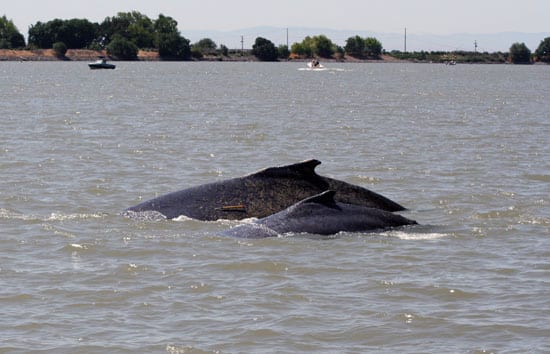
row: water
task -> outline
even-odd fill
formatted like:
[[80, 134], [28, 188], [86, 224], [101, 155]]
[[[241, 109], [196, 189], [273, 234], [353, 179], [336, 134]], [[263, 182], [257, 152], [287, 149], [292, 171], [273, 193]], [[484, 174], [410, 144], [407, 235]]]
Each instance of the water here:
[[[0, 352], [114, 353], [385, 352], [535, 353], [550, 352], [549, 242], [550, 148], [550, 71], [548, 66], [379, 64], [326, 63], [326, 71], [302, 71], [305, 63], [119, 63], [115, 71], [89, 71], [85, 63], [28, 63], [0, 62], [1, 121], [0, 142], [0, 308]], [[283, 165], [312, 158], [323, 161], [317, 172], [372, 189], [411, 209], [403, 214], [422, 224], [415, 228], [374, 233], [342, 233], [332, 237], [296, 236], [244, 241], [218, 235], [236, 222], [201, 222], [184, 218], [173, 221], [131, 220], [118, 215], [124, 208], [158, 195], [207, 182], [241, 176], [269, 166]]]

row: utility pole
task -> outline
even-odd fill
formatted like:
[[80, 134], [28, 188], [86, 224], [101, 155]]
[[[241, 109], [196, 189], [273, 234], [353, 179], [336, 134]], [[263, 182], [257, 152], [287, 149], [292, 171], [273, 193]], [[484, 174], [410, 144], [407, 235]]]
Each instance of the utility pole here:
[[241, 35], [241, 56], [244, 56], [244, 37], [245, 36]]
[[404, 36], [404, 53], [408, 52], [407, 51], [407, 30], [405, 27]]
[[286, 44], [288, 50], [289, 48], [289, 35], [288, 26], [286, 29]]

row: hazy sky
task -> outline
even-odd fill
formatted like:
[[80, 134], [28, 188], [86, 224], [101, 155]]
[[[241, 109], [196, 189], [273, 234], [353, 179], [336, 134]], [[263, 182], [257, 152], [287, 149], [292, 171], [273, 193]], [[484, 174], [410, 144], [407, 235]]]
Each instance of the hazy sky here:
[[525, 0], [521, 1], [503, 0], [355, 0], [326, 1], [322, 0], [278, 0], [272, 1], [250, 0], [94, 0], [87, 1], [77, 0], [1, 0], [0, 16], [4, 15], [13, 20], [20, 31], [26, 36], [29, 26], [39, 21], [48, 21], [52, 19], [86, 18], [95, 22], [101, 22], [105, 17], [114, 15], [118, 12], [137, 10], [155, 20], [160, 12], [174, 18], [180, 23], [178, 27], [185, 37], [185, 30], [232, 30], [260, 26], [326, 28], [341, 30], [364, 30], [391, 33], [402, 32], [405, 26], [409, 33], [434, 34], [518, 32], [550, 32], [548, 17], [550, 13], [550, 0]]

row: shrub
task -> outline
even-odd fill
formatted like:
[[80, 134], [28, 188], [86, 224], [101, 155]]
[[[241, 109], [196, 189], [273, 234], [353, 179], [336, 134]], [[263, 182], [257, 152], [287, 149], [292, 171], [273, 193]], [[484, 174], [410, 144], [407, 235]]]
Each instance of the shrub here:
[[126, 60], [136, 60], [137, 58], [138, 48], [135, 44], [124, 38], [120, 36], [116, 36], [107, 46], [107, 53], [119, 59]]
[[550, 63], [550, 37], [546, 37], [540, 44], [535, 52], [536, 57], [537, 55], [537, 60], [543, 62]]
[[262, 61], [277, 61], [278, 51], [274, 44], [271, 41], [261, 37], [257, 37], [254, 44], [252, 48], [252, 54]]
[[278, 55], [279, 59], [287, 60], [289, 58], [290, 54], [290, 52], [287, 45], [279, 45], [278, 50]]
[[229, 50], [228, 47], [222, 44], [221, 43], [219, 50], [221, 55], [226, 56], [230, 55], [229, 54]]
[[55, 55], [59, 58], [64, 58], [66, 54], [67, 50], [67, 46], [62, 42], [56, 42], [52, 45], [53, 51], [54, 49]]
[[164, 59], [168, 59], [187, 60], [191, 57], [191, 49], [189, 44], [189, 40], [183, 37], [177, 32], [171, 32], [167, 33], [162, 33], [158, 34], [156, 41], [160, 57]]
[[531, 52], [524, 43], [514, 43], [510, 48], [510, 58], [513, 64], [526, 64], [530, 63], [531, 57]]

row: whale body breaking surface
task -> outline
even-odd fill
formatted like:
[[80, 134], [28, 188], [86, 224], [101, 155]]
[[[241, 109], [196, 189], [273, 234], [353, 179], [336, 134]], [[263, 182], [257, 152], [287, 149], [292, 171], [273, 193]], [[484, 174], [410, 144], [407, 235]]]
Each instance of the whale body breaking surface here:
[[259, 238], [272, 237], [290, 233], [306, 233], [324, 235], [329, 235], [341, 232], [357, 232], [378, 230], [417, 224], [417, 222], [406, 218], [400, 215], [380, 209], [338, 202], [334, 201], [336, 192], [329, 190], [299, 202], [282, 211], [261, 219], [256, 220], [250, 223], [240, 225], [225, 231], [224, 235], [242, 238]]
[[201, 185], [166, 194], [146, 201], [126, 209], [125, 214], [136, 213], [158, 212], [169, 219], [185, 216], [195, 219], [206, 221], [213, 221], [222, 219], [237, 220], [249, 218], [263, 218], [282, 211], [300, 201], [329, 190], [336, 191], [334, 197], [336, 202], [383, 210], [389, 212], [405, 210], [403, 206], [379, 194], [362, 187], [342, 181], [319, 175], [315, 171], [315, 167], [319, 165], [320, 161], [312, 159], [298, 163], [284, 166], [266, 168], [250, 175]]

